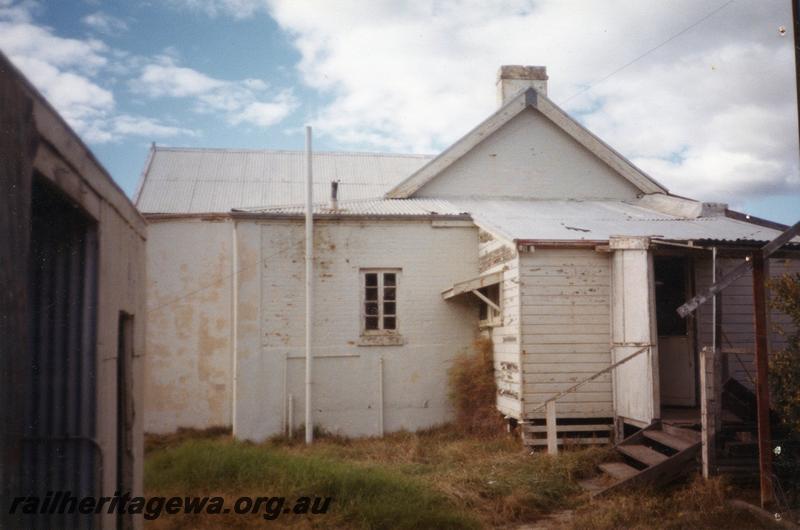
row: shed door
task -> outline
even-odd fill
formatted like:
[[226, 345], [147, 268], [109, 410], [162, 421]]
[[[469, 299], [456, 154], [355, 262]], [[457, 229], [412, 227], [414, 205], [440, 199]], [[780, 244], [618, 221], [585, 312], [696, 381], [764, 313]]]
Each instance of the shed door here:
[[648, 424], [656, 417], [659, 409], [658, 396], [657, 360], [658, 350], [654, 344], [655, 326], [652, 261], [648, 251], [644, 249], [623, 249], [615, 251], [612, 266], [612, 362], [619, 362], [644, 347], [648, 349], [615, 369], [613, 374], [615, 415], [637, 423]]

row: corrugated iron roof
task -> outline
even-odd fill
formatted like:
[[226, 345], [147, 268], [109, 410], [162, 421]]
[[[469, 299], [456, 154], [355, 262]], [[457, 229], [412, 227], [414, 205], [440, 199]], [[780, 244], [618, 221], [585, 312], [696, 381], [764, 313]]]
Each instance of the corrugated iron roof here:
[[[611, 236], [645, 236], [680, 241], [768, 241], [780, 234], [779, 230], [720, 215], [695, 218], [683, 218], [630, 202], [603, 200], [576, 200], [384, 199], [383, 194], [430, 160], [431, 156], [366, 153], [340, 153], [314, 152], [315, 214], [342, 216], [469, 216], [478, 224], [510, 240], [606, 240]], [[194, 149], [155, 147], [145, 171], [136, 203], [141, 212], [159, 214], [226, 213], [234, 210], [282, 216], [303, 216], [305, 192], [305, 153], [301, 151]], [[335, 211], [329, 206], [330, 183], [339, 180], [339, 206]]]
[[[346, 216], [468, 216], [466, 212], [458, 210], [456, 206], [446, 200], [432, 199], [379, 199], [377, 200], [351, 201], [339, 202], [336, 208], [332, 208], [330, 204], [319, 203], [314, 205], [314, 215]], [[305, 216], [305, 208], [302, 204], [284, 207], [243, 209], [237, 211], [283, 216]]]
[[[689, 219], [671, 215], [630, 203], [617, 201], [544, 200], [452, 200], [456, 209], [468, 212], [476, 223], [510, 240], [606, 240], [611, 236], [646, 236], [668, 240], [685, 241], [770, 241], [779, 235], [781, 231], [755, 224], [726, 217], [722, 215]], [[792, 242], [800, 242], [800, 238], [795, 238]]]
[[[142, 213], [223, 213], [235, 208], [271, 207], [303, 203], [305, 196], [305, 153], [301, 151], [198, 149], [155, 147], [143, 175], [136, 205]], [[315, 152], [313, 157], [315, 186], [314, 191], [315, 201], [322, 202], [329, 198], [331, 181], [339, 180], [339, 200], [358, 200], [379, 198], [395, 184], [414, 172], [433, 157], [425, 155], [400, 155], [375, 153]]]
[[[691, 219], [668, 214], [629, 202], [606, 200], [489, 200], [467, 199], [384, 199], [340, 203], [337, 209], [332, 209], [329, 204], [315, 204], [314, 213], [318, 215], [361, 216], [469, 216], [478, 225], [509, 240], [576, 241], [606, 241], [612, 236], [639, 236], [678, 241], [734, 241], [767, 242], [778, 236], [782, 231], [719, 215]], [[248, 212], [301, 217], [305, 212], [302, 203], [288, 207], [247, 209]], [[800, 243], [800, 237], [793, 241]]]

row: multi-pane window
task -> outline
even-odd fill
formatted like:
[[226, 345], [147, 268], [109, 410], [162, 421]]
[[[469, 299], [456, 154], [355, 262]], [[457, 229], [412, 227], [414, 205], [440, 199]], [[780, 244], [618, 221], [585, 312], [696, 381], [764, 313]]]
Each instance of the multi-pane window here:
[[397, 304], [398, 270], [369, 270], [362, 272], [363, 301], [362, 306], [362, 323], [364, 332], [369, 333], [382, 332], [397, 332]]

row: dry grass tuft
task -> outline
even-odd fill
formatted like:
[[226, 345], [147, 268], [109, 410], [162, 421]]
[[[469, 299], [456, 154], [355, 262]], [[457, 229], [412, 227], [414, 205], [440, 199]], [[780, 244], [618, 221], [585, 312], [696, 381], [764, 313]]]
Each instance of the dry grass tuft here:
[[456, 423], [464, 432], [472, 434], [489, 434], [499, 432], [503, 427], [502, 419], [495, 407], [497, 391], [493, 362], [493, 345], [490, 338], [480, 337], [474, 343], [475, 353], [460, 355], [454, 361], [449, 372], [449, 396], [456, 412]]
[[[414, 433], [400, 432], [381, 438], [351, 439], [324, 434], [310, 447], [297, 440], [274, 439], [261, 444], [234, 442], [224, 437], [209, 440], [187, 441], [150, 452], [146, 469], [147, 495], [189, 495], [203, 491], [229, 496], [248, 495], [332, 495], [337, 499], [331, 514], [316, 519], [316, 523], [290, 517], [273, 522], [283, 525], [306, 527], [310, 524], [336, 528], [463, 527], [496, 527], [532, 521], [553, 510], [574, 507], [580, 500], [581, 492], [574, 480], [592, 475], [597, 463], [607, 458], [609, 450], [596, 448], [566, 451], [555, 457], [540, 453], [532, 455], [520, 446], [519, 440], [504, 433], [493, 435], [466, 435], [457, 428], [445, 426]], [[202, 521], [198, 518], [162, 517], [151, 528], [176, 528], [183, 524], [201, 528], [224, 522], [219, 518]], [[224, 523], [244, 524], [253, 521], [242, 517]]]
[[164, 434], [157, 434], [149, 433], [145, 434], [144, 446], [145, 454], [161, 449], [178, 446], [185, 442], [190, 440], [213, 439], [232, 439], [232, 431], [231, 427], [215, 426], [204, 429], [200, 429], [181, 427], [175, 432]]
[[732, 494], [731, 489], [723, 479], [704, 480], [698, 476], [692, 483], [667, 491], [640, 490], [626, 494], [622, 494], [592, 502], [577, 510], [571, 522], [571, 528], [585, 530], [640, 529], [655, 529], [676, 530], [745, 528], [750, 529], [773, 528], [749, 512], [731, 507], [726, 501]]

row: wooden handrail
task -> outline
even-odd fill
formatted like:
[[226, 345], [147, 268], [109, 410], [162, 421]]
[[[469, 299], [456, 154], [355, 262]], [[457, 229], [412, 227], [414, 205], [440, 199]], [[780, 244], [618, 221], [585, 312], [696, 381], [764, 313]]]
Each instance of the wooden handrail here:
[[627, 362], [633, 358], [650, 349], [653, 345], [648, 345], [643, 347], [621, 360], [616, 362], [588, 377], [574, 385], [554, 395], [532, 410], [534, 412], [546, 408], [546, 416], [545, 420], [547, 436], [547, 445], [549, 454], [557, 454], [558, 451], [557, 442], [556, 410], [555, 405], [557, 400], [567, 394], [573, 392], [583, 385], [589, 382]]
[[535, 412], [545, 407], [549, 402], [553, 402], [567, 394], [576, 390], [581, 386], [587, 383], [625, 363], [636, 356], [651, 348], [651, 344], [643, 347], [630, 355], [619, 361], [597, 372], [569, 388], [554, 395], [543, 402], [537, 407], [530, 412]]

